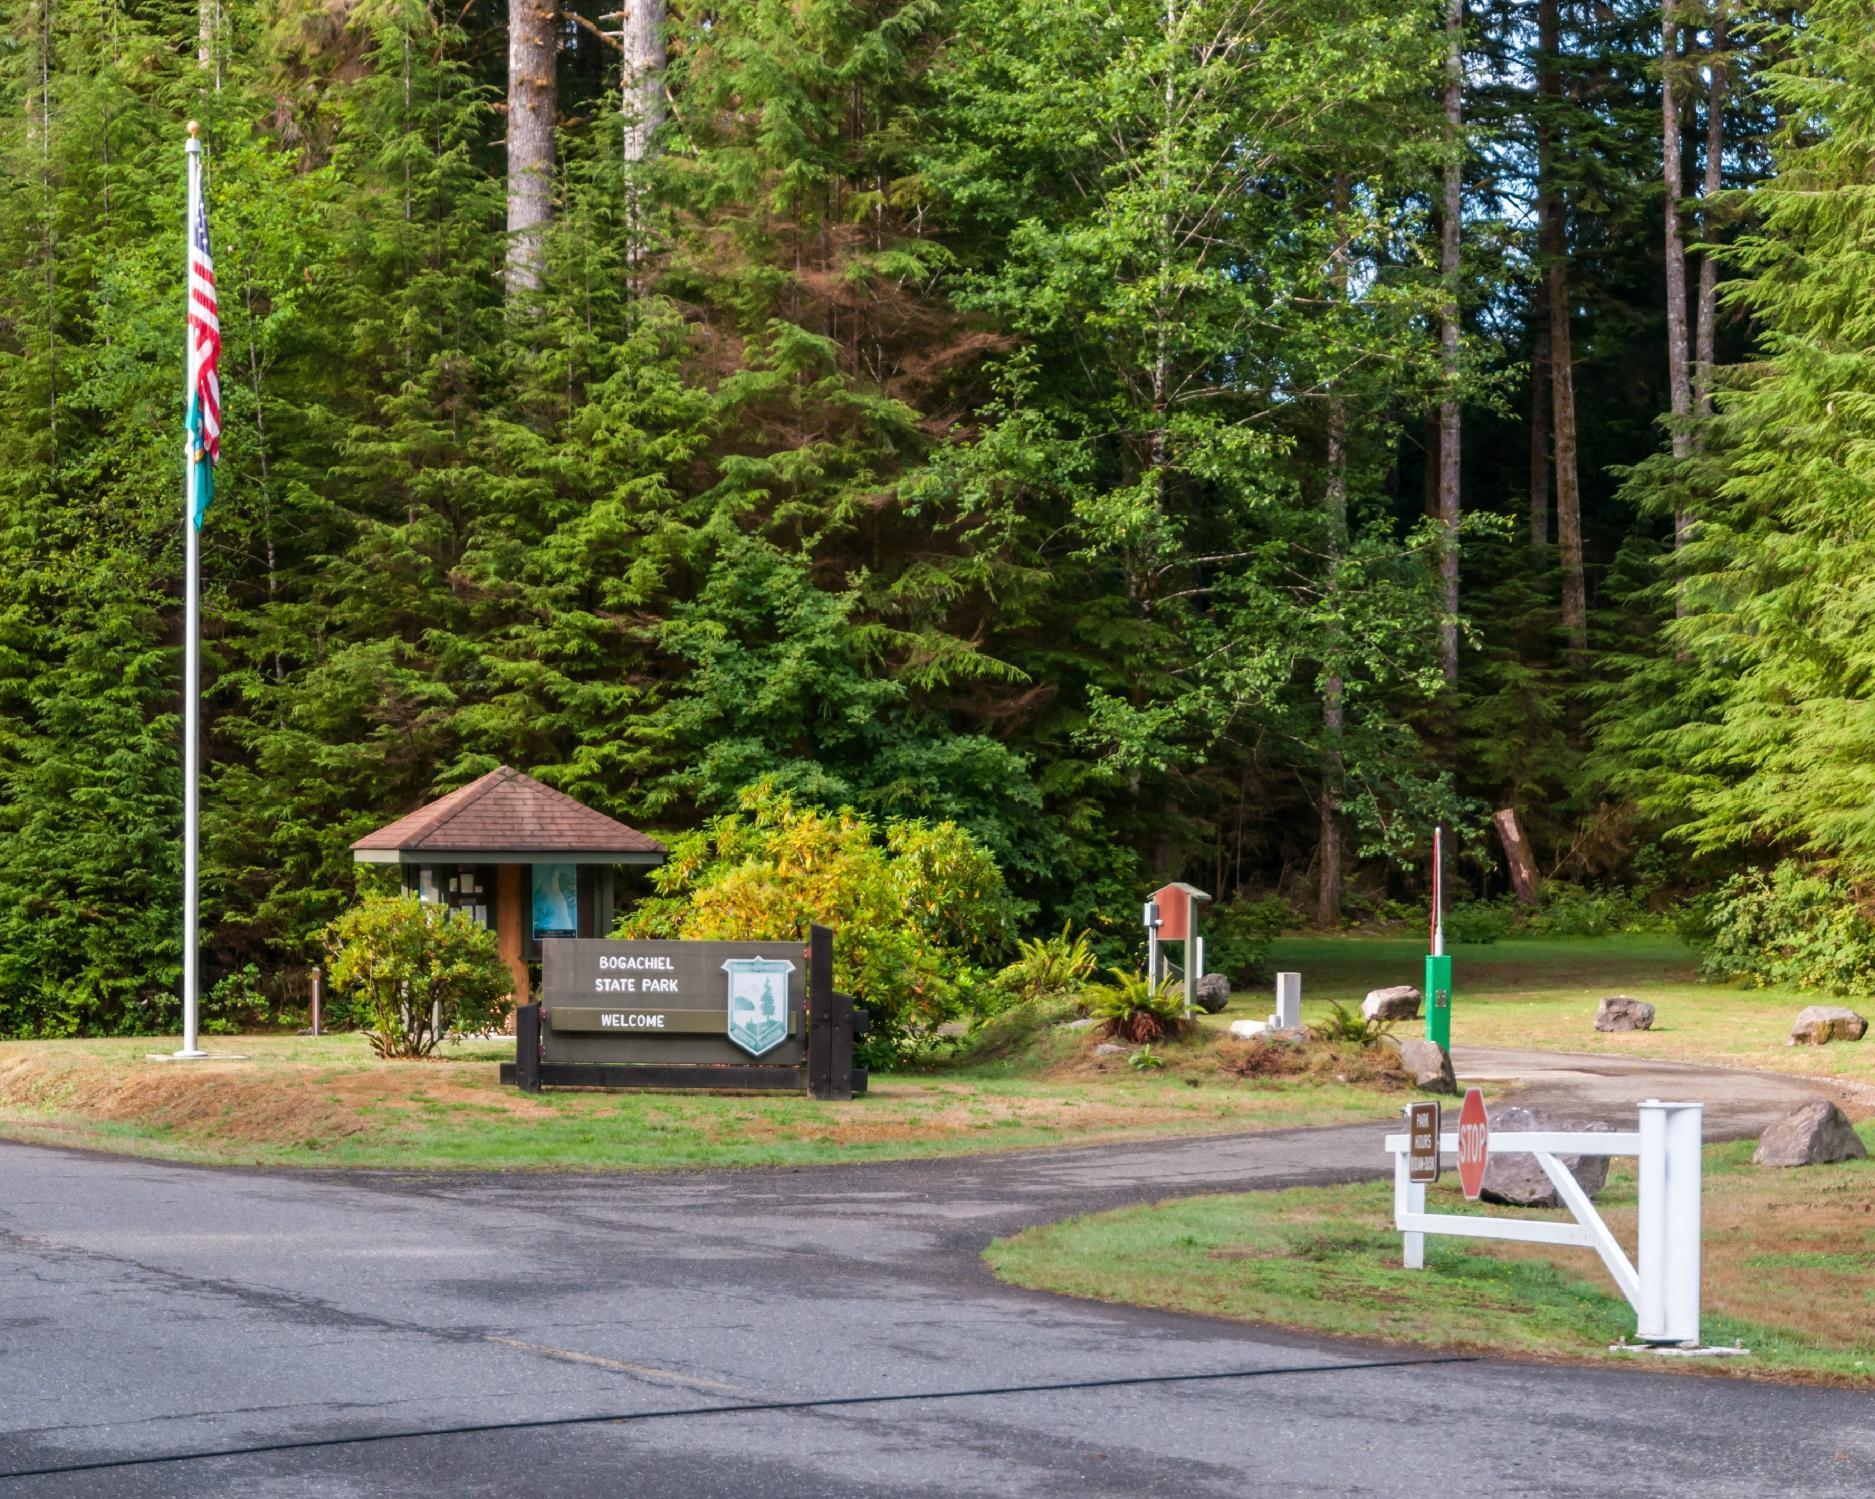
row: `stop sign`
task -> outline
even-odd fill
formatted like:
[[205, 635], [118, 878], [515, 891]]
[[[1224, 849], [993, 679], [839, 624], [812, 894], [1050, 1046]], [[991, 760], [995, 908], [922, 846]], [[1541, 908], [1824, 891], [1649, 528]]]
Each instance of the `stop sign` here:
[[1475, 1200], [1480, 1196], [1485, 1176], [1489, 1130], [1488, 1114], [1481, 1091], [1475, 1087], [1468, 1090], [1459, 1113], [1457, 1136], [1457, 1166], [1462, 1187], [1467, 1198]]

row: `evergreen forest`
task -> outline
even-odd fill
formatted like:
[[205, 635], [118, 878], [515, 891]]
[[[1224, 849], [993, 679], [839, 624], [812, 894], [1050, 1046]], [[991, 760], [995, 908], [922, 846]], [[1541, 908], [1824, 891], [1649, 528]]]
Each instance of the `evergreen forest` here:
[[734, 811], [751, 787], [886, 826], [956, 824], [995, 863], [1029, 933], [1080, 925], [1129, 939], [1146, 890], [1181, 877], [1229, 902], [1273, 896], [1327, 928], [1424, 896], [1432, 828], [1448, 828], [1453, 893], [1496, 899], [1534, 882], [1655, 901], [1774, 888], [1839, 922], [1875, 891], [1875, 7], [1850, 0], [931, 0], [7, 0], [0, 93], [0, 1034], [141, 1031], [174, 1024], [180, 954], [185, 122], [200, 121], [220, 305], [224, 438], [202, 542], [206, 981], [291, 987], [358, 889], [351, 839], [503, 763], [669, 841]]

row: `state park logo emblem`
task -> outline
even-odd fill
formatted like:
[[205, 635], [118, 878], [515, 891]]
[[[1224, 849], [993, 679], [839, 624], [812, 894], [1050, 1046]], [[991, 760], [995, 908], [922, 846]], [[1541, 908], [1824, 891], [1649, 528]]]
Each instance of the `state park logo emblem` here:
[[722, 965], [727, 975], [728, 1039], [752, 1056], [762, 1056], [788, 1037], [789, 978], [795, 967], [791, 961], [758, 957], [726, 960]]

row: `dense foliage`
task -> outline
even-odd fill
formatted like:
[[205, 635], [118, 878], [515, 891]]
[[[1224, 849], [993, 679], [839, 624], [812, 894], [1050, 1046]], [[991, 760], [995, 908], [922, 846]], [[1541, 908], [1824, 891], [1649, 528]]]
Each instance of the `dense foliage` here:
[[[1875, 70], [1863, 6], [1819, 0], [1804, 15], [1707, 0], [1657, 3], [1470, 0], [1460, 41], [1463, 123], [1447, 123], [1445, 6], [1392, 0], [677, 0], [662, 17], [661, 112], [636, 134], [606, 7], [577, 0], [560, 13], [550, 198], [534, 276], [514, 277], [504, 172], [526, 100], [504, 92], [508, 12], [487, 0], [224, 0], [200, 6], [15, 0], [0, 59], [0, 805], [0, 1032], [141, 1031], [171, 1020], [177, 983], [182, 122], [202, 119], [221, 298], [225, 452], [204, 537], [206, 970], [282, 998], [358, 888], [347, 843], [422, 800], [508, 762], [680, 846], [639, 928], [690, 931], [756, 922], [750, 859], [788, 871], [760, 925], [877, 907], [895, 968], [863, 979], [893, 1027], [928, 1028], [1025, 931], [1090, 928], [1112, 957], [1146, 888], [1182, 876], [1219, 895], [1218, 964], [1251, 975], [1270, 891], [1332, 919], [1419, 895], [1430, 825], [1458, 830], [1457, 880], [1488, 899], [1505, 889], [1488, 814], [1517, 808], [1543, 875], [1584, 886], [1692, 885], [1791, 853], [1875, 869], [1870, 789], [1871, 203]], [[910, 881], [973, 892], [942, 939], [887, 903]], [[1441, 402], [1462, 416], [1457, 534], [1437, 520]], [[1662, 170], [1684, 159], [1683, 253], [1662, 245]], [[1457, 547], [1460, 651], [1447, 679], [1440, 565]], [[794, 839], [824, 846], [850, 888], [813, 897]], [[1458, 269], [1440, 272], [1446, 173], [1461, 195]]]
[[655, 893], [621, 918], [616, 933], [622, 937], [799, 942], [813, 923], [836, 931], [834, 982], [871, 1013], [864, 1051], [875, 1062], [901, 1056], [929, 1039], [939, 1025], [970, 1011], [996, 960], [1009, 947], [1017, 909], [992, 858], [975, 838], [957, 825], [896, 818], [880, 828], [850, 807], [831, 812], [803, 806], [765, 780], [742, 793], [738, 811], [719, 816], [672, 846], [670, 859], [651, 874]]

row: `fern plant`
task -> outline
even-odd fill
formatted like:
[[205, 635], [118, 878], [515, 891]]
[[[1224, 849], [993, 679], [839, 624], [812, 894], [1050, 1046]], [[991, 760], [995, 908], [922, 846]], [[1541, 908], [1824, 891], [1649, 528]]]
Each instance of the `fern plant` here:
[[1071, 993], [1083, 987], [1095, 971], [1096, 961], [1089, 932], [1073, 933], [1071, 923], [1065, 923], [1058, 935], [1023, 940], [1018, 943], [1018, 957], [997, 974], [997, 985], [1019, 1002]]
[[1328, 1007], [1328, 1014], [1307, 1028], [1315, 1040], [1366, 1046], [1378, 1042], [1390, 1032], [1389, 1023], [1376, 1018], [1371, 1019], [1361, 1012], [1337, 1002], [1331, 1002]]
[[1184, 1018], [1182, 995], [1177, 985], [1169, 982], [1154, 988], [1145, 976], [1116, 968], [1108, 970], [1114, 981], [1090, 992], [1089, 1015], [1101, 1021], [1100, 1032], [1110, 1038], [1143, 1045], [1184, 1032], [1189, 1022]]

